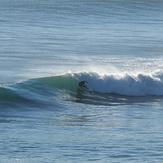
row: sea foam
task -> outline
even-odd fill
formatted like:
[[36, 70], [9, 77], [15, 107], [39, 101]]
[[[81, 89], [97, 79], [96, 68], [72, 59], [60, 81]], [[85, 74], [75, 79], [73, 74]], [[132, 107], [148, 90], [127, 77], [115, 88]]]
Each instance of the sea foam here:
[[163, 95], [163, 73], [161, 72], [159, 72], [151, 74], [147, 74], [139, 73], [135, 75], [131, 74], [125, 74], [121, 75], [115, 74], [107, 74], [101, 75], [97, 73], [87, 72], [82, 72], [78, 73], [70, 74], [78, 81], [84, 80], [88, 81], [88, 86], [92, 88], [95, 91], [103, 93], [115, 93], [125, 95], [137, 96], [152, 95]]

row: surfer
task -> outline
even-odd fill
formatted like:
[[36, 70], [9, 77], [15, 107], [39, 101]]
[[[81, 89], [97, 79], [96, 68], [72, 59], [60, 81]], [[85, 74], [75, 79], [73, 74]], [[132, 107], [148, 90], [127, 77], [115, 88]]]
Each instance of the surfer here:
[[79, 85], [79, 87], [87, 89], [89, 88], [84, 84], [89, 83], [86, 81], [80, 81], [78, 85]]
[[[80, 88], [85, 89], [92, 95], [91, 91], [89, 89], [85, 84], [89, 82], [85, 81], [80, 81], [78, 85]], [[79, 93], [78, 91], [78, 94], [81, 94], [81, 92]]]

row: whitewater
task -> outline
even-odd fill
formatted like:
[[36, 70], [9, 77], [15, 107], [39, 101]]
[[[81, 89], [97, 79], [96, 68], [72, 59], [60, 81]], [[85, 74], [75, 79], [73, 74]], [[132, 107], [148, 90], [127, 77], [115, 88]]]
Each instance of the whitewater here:
[[[163, 27], [162, 23], [163, 13], [163, 4], [162, 0], [153, 1], [141, 0], [99, 0], [101, 1], [93, 0], [89, 1], [81, 0], [49, 0], [45, 1], [41, 0], [6, 0], [0, 2], [0, 95], [0, 162], [7, 163], [47, 163], [73, 162], [78, 163], [89, 162], [104, 163], [102, 162], [121, 163], [151, 162], [156, 163], [163, 162], [163, 117], [163, 37]], [[87, 81], [86, 86], [90, 89], [84, 89], [78, 86], [80, 81]]]

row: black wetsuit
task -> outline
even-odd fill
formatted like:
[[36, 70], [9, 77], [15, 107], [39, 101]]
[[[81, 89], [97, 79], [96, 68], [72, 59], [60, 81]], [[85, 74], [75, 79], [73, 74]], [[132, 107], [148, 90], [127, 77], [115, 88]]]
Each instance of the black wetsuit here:
[[79, 85], [78, 83], [79, 87], [83, 88], [83, 87], [87, 89], [87, 86], [86, 88], [85, 83], [87, 83], [87, 81], [81, 81], [80, 83], [79, 81]]

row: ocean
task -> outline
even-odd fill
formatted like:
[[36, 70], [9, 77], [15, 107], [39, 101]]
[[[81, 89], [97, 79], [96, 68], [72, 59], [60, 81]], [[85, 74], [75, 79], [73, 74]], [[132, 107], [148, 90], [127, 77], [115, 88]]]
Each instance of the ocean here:
[[[163, 38], [163, 0], [157, 0], [39, 0], [0, 0], [0, 107], [0, 163], [7, 163], [86, 163], [90, 162], [101, 163], [109, 162], [112, 163], [163, 163], [163, 157]], [[88, 89], [80, 88], [78, 85], [80, 81], [87, 81], [86, 85]]]

